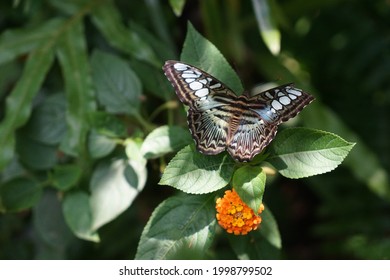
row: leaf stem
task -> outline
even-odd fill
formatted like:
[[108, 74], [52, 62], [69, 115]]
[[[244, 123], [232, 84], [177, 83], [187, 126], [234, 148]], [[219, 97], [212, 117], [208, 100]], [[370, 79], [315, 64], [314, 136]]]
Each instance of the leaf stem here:
[[133, 114], [133, 115], [135, 118], [143, 128], [146, 132], [151, 132], [155, 127], [155, 125], [146, 120], [141, 114], [137, 113]]

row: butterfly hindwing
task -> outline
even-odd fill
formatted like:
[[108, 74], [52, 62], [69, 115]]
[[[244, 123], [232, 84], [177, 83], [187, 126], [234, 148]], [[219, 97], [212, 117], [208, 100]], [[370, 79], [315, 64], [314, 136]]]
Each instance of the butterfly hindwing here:
[[226, 141], [228, 133], [229, 119], [230, 118], [229, 114], [224, 111], [220, 109], [211, 109], [204, 111], [196, 111], [189, 107], [188, 114], [188, 124], [192, 135], [196, 143], [198, 150], [205, 154], [212, 155], [220, 153], [226, 149]]
[[259, 153], [272, 141], [276, 134], [277, 130], [277, 126], [266, 124], [255, 112], [248, 110], [241, 115], [237, 117], [237, 124], [234, 128], [234, 133], [231, 138], [228, 144], [228, 151], [233, 158], [238, 161], [244, 162], [251, 161], [255, 155]]

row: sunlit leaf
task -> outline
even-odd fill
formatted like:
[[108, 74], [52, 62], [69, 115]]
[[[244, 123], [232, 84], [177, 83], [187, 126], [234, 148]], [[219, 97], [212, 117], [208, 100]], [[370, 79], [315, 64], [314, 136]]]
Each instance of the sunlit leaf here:
[[355, 144], [347, 142], [337, 135], [327, 132], [305, 128], [290, 128], [279, 132], [277, 136], [270, 146], [270, 157], [266, 159], [284, 176], [290, 178], [299, 178], [311, 176], [328, 172], [336, 168], [343, 161]]
[[110, 154], [115, 148], [117, 144], [117, 142], [113, 139], [103, 134], [100, 134], [93, 130], [89, 133], [88, 140], [88, 150], [91, 157], [96, 159], [104, 157]]
[[268, 0], [252, 0], [252, 4], [254, 8], [255, 13], [259, 28], [260, 32], [264, 42], [273, 55], [277, 55], [280, 51], [280, 45], [281, 37], [280, 33], [275, 24], [275, 21], [272, 15], [270, 7]]
[[153, 131], [146, 137], [141, 149], [141, 151], [146, 158], [157, 158], [171, 152], [174, 152], [179, 150], [192, 142], [191, 136], [188, 130], [181, 127], [175, 126], [161, 126]]
[[200, 68], [218, 79], [232, 89], [238, 96], [243, 92], [243, 88], [239, 78], [227, 61], [217, 48], [209, 41], [195, 30], [195, 29], [189, 22], [188, 24], [187, 33], [181, 55], [181, 61], [185, 62]]
[[90, 186], [91, 195], [90, 200], [93, 221], [91, 229], [95, 230], [114, 219], [130, 206], [139, 193], [143, 188], [146, 181], [146, 170], [144, 162], [133, 162], [120, 159], [118, 159], [111, 162], [107, 161], [101, 162], [94, 171], [91, 179]]
[[67, 193], [64, 199], [62, 206], [65, 220], [72, 231], [75, 235], [82, 239], [97, 242], [99, 241], [99, 237], [96, 232], [92, 231], [91, 227], [92, 223], [92, 215], [89, 202], [89, 197], [86, 192], [79, 191]]
[[[364, 142], [359, 136], [355, 133], [332, 111], [328, 108], [320, 104], [317, 104], [314, 109], [316, 110], [306, 112], [307, 117], [304, 119], [305, 125], [313, 127], [317, 127], [324, 130], [331, 131], [358, 143], [354, 149], [346, 159], [344, 164], [350, 168], [356, 178], [368, 185], [371, 190], [378, 195], [390, 201], [390, 179], [388, 173], [382, 165], [378, 157]], [[364, 162], [364, 168], [361, 168], [361, 163]]]
[[182, 13], [184, 6], [186, 2], [186, 0], [169, 0], [170, 5], [176, 16], [180, 17]]
[[245, 204], [247, 204], [256, 214], [260, 208], [262, 201], [265, 188], [266, 175], [263, 171], [261, 166], [251, 166], [247, 165], [237, 169], [234, 173], [232, 183], [233, 181], [233, 186], [236, 191]]
[[171, 197], [160, 204], [154, 211], [143, 231], [137, 250], [136, 259], [199, 259], [204, 258], [206, 252], [209, 247], [214, 236], [215, 226], [214, 196], [188, 195], [182, 195]]
[[212, 192], [222, 188], [229, 183], [233, 174], [234, 166], [235, 163], [231, 157], [225, 153], [213, 156], [206, 156], [195, 150], [194, 144], [184, 148], [175, 155], [166, 168], [160, 181], [159, 184], [164, 185], [168, 185], [187, 193], [202, 194]]

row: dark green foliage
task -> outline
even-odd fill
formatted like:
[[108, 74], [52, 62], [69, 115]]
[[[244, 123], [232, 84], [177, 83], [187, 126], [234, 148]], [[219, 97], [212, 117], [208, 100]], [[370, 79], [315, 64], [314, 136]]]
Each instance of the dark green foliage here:
[[[160, 259], [217, 258], [260, 259], [334, 258], [379, 259], [390, 257], [389, 222], [390, 206], [388, 114], [390, 87], [388, 76], [390, 65], [388, 29], [390, 15], [387, 1], [278, 1], [264, 0], [242, 1], [118, 1], [104, 0], [40, 1], [26, 0], [0, 4], [0, 173], [0, 259]], [[282, 126], [270, 146], [250, 163], [238, 164], [225, 152], [215, 156], [207, 156], [197, 152], [187, 128], [184, 111], [161, 68], [166, 59], [180, 59], [212, 74], [239, 94], [258, 84], [269, 82], [293, 83], [316, 96], [316, 100], [291, 122]], [[253, 210], [265, 203], [260, 229], [245, 236], [227, 236], [215, 222], [215, 198], [232, 187]]]

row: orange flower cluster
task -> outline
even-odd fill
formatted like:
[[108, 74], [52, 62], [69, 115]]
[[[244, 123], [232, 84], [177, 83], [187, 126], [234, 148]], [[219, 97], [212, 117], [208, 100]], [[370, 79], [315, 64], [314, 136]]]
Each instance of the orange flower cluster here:
[[[232, 233], [236, 235], [245, 235], [249, 232], [257, 229], [261, 222], [261, 217], [255, 215], [252, 209], [242, 201], [237, 193], [234, 189], [225, 191], [225, 194], [223, 198], [218, 198], [216, 202], [216, 210], [217, 212], [216, 217], [220, 226], [225, 229], [228, 233]], [[264, 206], [262, 203], [258, 212], [260, 214], [264, 210]]]

